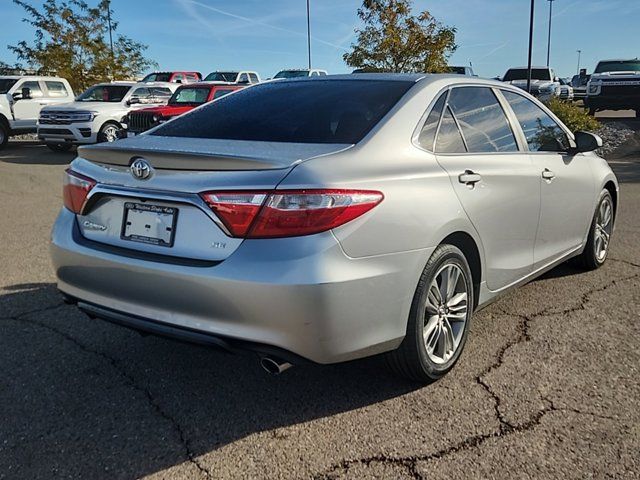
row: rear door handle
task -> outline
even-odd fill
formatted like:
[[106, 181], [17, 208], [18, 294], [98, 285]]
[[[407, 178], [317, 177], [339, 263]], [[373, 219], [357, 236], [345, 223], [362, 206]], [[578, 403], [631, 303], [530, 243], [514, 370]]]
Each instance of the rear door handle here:
[[470, 170], [464, 170], [466, 171], [458, 176], [459, 182], [468, 185], [472, 186], [476, 183], [481, 181], [481, 175]]
[[544, 178], [546, 180], [551, 180], [556, 177], [555, 176], [554, 172], [546, 168], [542, 171], [542, 178]]

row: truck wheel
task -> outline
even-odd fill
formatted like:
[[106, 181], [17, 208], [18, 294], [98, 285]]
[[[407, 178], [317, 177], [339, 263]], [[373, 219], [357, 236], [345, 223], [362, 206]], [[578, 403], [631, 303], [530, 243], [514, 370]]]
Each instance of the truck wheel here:
[[9, 136], [9, 132], [8, 129], [5, 124], [1, 123], [0, 124], [0, 149], [3, 149], [6, 145], [8, 141]]
[[68, 143], [54, 144], [50, 143], [46, 144], [48, 148], [54, 152], [64, 152], [68, 151], [72, 148], [72, 144]]
[[118, 124], [110, 122], [106, 122], [101, 128], [98, 134], [98, 142], [113, 142], [119, 139], [119, 134], [122, 129]]
[[595, 108], [591, 107], [588, 110], [588, 114], [591, 116], [595, 116], [596, 110]]

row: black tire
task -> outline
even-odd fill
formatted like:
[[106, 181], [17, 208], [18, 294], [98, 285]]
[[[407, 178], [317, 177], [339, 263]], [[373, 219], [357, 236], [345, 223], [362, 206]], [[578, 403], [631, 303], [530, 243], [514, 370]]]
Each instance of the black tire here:
[[636, 109], [635, 112], [635, 116], [636, 118], [640, 118], [640, 109]]
[[[603, 189], [600, 195], [592, 220], [588, 235], [588, 239], [583, 252], [576, 258], [578, 265], [588, 270], [594, 270], [599, 268], [605, 263], [608, 253], [610, 242], [610, 238], [615, 218], [615, 211], [613, 201], [611, 195], [607, 189]], [[600, 256], [596, 253], [597, 233], [596, 234], [599, 215], [601, 207], [604, 202], [609, 202], [611, 213], [609, 233], [609, 239], [606, 246], [604, 256]]]
[[48, 148], [54, 152], [66, 152], [70, 150], [72, 148], [72, 144], [68, 143], [54, 144], [50, 143], [46, 144]]
[[[408, 321], [406, 335], [400, 346], [395, 350], [385, 355], [387, 363], [392, 371], [411, 380], [423, 383], [431, 383], [441, 378], [452, 369], [459, 358], [465, 344], [469, 329], [474, 303], [474, 295], [472, 277], [468, 263], [463, 253], [453, 245], [445, 244], [438, 246], [425, 266], [414, 295]], [[444, 267], [450, 264], [456, 265], [462, 273], [467, 295], [467, 307], [464, 325], [458, 345], [450, 358], [444, 363], [435, 363], [428, 354], [423, 335], [425, 320], [427, 297], [428, 292], [438, 273]]]
[[9, 130], [7, 126], [4, 122], [0, 122], [0, 150], [4, 148], [7, 145], [9, 137]]
[[595, 108], [591, 107], [588, 110], [588, 115], [592, 116], [596, 116], [595, 115], [597, 111]]
[[[100, 129], [98, 134], [97, 139], [99, 143], [106, 142], [111, 142], [116, 140], [119, 138], [119, 134], [122, 129], [120, 125], [114, 122], [106, 122]], [[110, 129], [114, 129], [116, 133], [115, 134], [115, 139], [110, 133]]]

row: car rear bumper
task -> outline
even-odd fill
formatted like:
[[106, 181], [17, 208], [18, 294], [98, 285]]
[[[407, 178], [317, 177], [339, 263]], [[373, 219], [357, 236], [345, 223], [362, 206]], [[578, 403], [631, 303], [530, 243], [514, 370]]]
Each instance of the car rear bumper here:
[[53, 227], [51, 252], [60, 290], [82, 304], [151, 325], [165, 327], [168, 335], [173, 330], [194, 332], [221, 339], [233, 345], [248, 343], [277, 348], [318, 363], [333, 363], [376, 354], [396, 348], [403, 339], [413, 294], [424, 266], [433, 248], [355, 259], [346, 256], [331, 232], [306, 237], [244, 241], [232, 255], [222, 262], [195, 262], [144, 257], [135, 252], [97, 245], [81, 237], [74, 214], [63, 209]]

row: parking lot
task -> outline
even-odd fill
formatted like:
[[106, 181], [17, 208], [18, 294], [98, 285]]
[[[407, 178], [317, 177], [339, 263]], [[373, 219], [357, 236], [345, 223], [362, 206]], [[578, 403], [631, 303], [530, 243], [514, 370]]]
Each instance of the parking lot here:
[[[640, 133], [624, 151], [610, 160], [621, 181], [621, 204], [610, 257], [604, 267], [588, 274], [565, 264], [476, 314], [467, 347], [457, 367], [439, 383], [419, 388], [389, 374], [377, 358], [327, 367], [300, 365], [275, 378], [262, 371], [255, 356], [235, 356], [137, 333], [86, 317], [74, 307], [64, 305], [55, 287], [47, 244], [51, 225], [61, 205], [61, 176], [73, 153], [53, 153], [38, 143], [16, 142], [0, 153], [0, 266], [0, 478], [393, 478], [640, 478], [640, 321]], [[638, 132], [640, 120], [628, 120]]]

